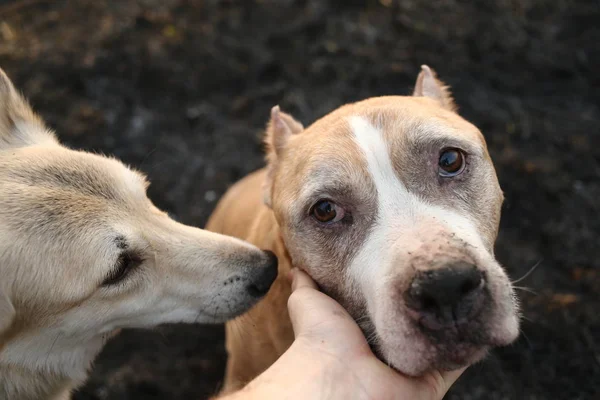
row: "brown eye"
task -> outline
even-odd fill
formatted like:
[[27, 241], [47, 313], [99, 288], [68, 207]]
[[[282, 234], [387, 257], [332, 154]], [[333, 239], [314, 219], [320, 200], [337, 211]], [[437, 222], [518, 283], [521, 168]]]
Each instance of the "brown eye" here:
[[328, 200], [320, 200], [311, 208], [311, 213], [318, 222], [325, 223], [331, 223], [336, 222], [342, 219], [344, 215], [344, 210], [333, 202]]
[[464, 156], [463, 152], [457, 149], [445, 149], [440, 155], [438, 164], [439, 166], [439, 174], [444, 177], [453, 177], [460, 174], [464, 169], [465, 163]]

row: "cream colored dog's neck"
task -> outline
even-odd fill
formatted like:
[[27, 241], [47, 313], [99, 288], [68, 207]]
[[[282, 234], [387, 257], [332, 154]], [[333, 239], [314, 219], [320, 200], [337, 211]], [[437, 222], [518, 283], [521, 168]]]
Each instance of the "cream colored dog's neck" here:
[[54, 335], [31, 335], [31, 336], [10, 342], [5, 344], [0, 353], [0, 400], [35, 400], [40, 399], [63, 400], [70, 399], [70, 392], [85, 381], [93, 361], [106, 342], [105, 336], [98, 336], [78, 346], [69, 346], [59, 343], [58, 337]]

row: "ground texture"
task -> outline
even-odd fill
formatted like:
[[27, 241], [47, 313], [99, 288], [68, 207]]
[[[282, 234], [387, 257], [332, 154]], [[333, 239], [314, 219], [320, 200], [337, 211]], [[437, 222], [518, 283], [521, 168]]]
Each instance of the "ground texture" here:
[[[521, 283], [536, 293], [521, 292], [524, 320], [521, 339], [513, 346], [495, 351], [486, 361], [471, 368], [446, 397], [450, 399], [600, 399], [600, 107], [600, 3], [595, 0], [402, 1], [313, 0], [211, 1], [207, 0], [71, 1], [20, 0], [0, 2], [0, 63], [67, 145], [115, 155], [150, 175], [150, 197], [179, 220], [202, 227], [220, 195], [236, 180], [263, 164], [259, 137], [271, 106], [278, 103], [306, 124], [343, 103], [377, 95], [409, 93], [421, 63], [430, 64], [453, 88], [462, 114], [483, 129], [506, 196], [497, 255], [515, 280], [540, 261], [538, 270]], [[215, 392], [222, 377], [225, 359], [222, 327], [168, 326], [150, 332], [128, 331], [112, 341], [99, 358], [88, 384], [75, 395], [75, 399], [202, 399]]]

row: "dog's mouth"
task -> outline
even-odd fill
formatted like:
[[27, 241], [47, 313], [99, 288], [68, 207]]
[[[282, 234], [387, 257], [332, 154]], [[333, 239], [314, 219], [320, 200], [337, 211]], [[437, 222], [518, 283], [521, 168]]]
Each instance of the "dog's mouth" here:
[[492, 347], [505, 345], [511, 340], [505, 341], [494, 338], [488, 318], [482, 317], [465, 323], [433, 331], [424, 327], [417, 321], [407, 318], [404, 322], [403, 329], [399, 329], [397, 335], [390, 336], [390, 330], [386, 327], [381, 330], [377, 329], [370, 318], [363, 318], [360, 325], [366, 337], [373, 352], [380, 360], [401, 373], [413, 376], [421, 375], [430, 370], [455, 370], [475, 363], [483, 359]]
[[224, 323], [235, 318], [236, 318], [245, 313], [259, 301], [261, 297], [252, 297], [248, 296], [248, 297], [234, 301], [226, 301], [228, 302], [214, 304], [210, 309], [202, 309], [198, 311], [197, 321], [204, 323], [215, 324]]

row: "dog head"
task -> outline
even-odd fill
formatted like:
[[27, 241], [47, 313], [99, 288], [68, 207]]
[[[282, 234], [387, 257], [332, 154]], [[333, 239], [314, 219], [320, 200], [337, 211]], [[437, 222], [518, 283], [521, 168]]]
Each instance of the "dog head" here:
[[[155, 207], [146, 195], [147, 182], [143, 176], [114, 159], [62, 147], [14, 88], [4, 73], [0, 71], [0, 274], [0, 341], [5, 347], [0, 351], [1, 359], [16, 363], [38, 363], [36, 359], [24, 360], [38, 349], [51, 360], [72, 352], [121, 328], [154, 326], [161, 323], [184, 322], [218, 323], [230, 319], [247, 310], [266, 293], [277, 274], [277, 262], [272, 253], [262, 251], [242, 241], [177, 223]], [[72, 365], [70, 359], [60, 365]]]
[[459, 116], [449, 92], [426, 65], [417, 79], [414, 95], [373, 98], [341, 107], [305, 129], [291, 117], [274, 107], [266, 135], [268, 170], [264, 188], [265, 202], [272, 207], [294, 264], [308, 271], [324, 290], [344, 305], [362, 327], [372, 346], [382, 359], [405, 374], [418, 375], [432, 368], [452, 369], [478, 361], [491, 346], [506, 345], [518, 336], [517, 306], [509, 279], [494, 257], [493, 248], [497, 233], [503, 196], [483, 136], [477, 128]]

